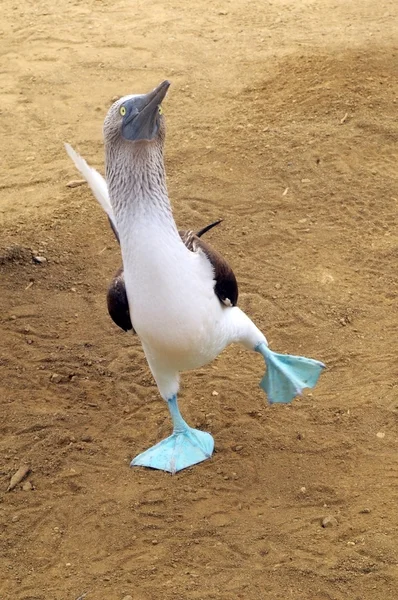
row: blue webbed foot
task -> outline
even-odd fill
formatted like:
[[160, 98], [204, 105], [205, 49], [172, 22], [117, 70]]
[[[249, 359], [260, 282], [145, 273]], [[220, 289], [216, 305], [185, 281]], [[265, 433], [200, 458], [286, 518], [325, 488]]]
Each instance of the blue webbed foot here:
[[281, 354], [278, 354], [270, 350], [264, 342], [255, 349], [264, 356], [267, 368], [266, 373], [260, 383], [260, 387], [266, 392], [270, 403], [288, 403], [292, 401], [294, 397], [301, 394], [302, 390], [306, 387], [311, 388], [315, 386], [322, 371], [325, 366], [322, 362], [304, 357]]
[[174, 433], [170, 436], [142, 453], [132, 460], [129, 466], [142, 466], [167, 471], [173, 474], [183, 469], [208, 459], [212, 455], [214, 447], [214, 441], [211, 434], [187, 427], [184, 431]]
[[188, 426], [181, 416], [178, 408], [177, 397], [173, 396], [168, 402], [170, 413], [173, 421], [174, 429], [173, 434], [139, 455], [131, 461], [130, 466], [142, 466], [167, 471], [173, 474], [183, 469], [203, 461], [211, 457], [214, 449], [214, 441], [210, 433], [199, 431]]

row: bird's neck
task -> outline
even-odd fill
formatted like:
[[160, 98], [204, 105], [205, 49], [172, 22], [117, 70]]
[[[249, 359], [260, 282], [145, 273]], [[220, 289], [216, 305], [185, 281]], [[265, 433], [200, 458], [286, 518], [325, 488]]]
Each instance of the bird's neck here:
[[165, 168], [162, 148], [148, 143], [138, 144], [127, 152], [125, 148], [106, 148], [106, 177], [109, 190], [110, 198], [115, 215], [118, 229], [122, 244], [129, 241], [135, 228], [146, 228], [159, 227], [168, 236], [179, 239], [178, 233], [167, 192]]

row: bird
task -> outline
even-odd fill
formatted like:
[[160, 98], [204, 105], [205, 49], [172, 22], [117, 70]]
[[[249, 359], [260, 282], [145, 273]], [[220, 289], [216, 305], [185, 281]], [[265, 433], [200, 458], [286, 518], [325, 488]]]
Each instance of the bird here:
[[320, 361], [302, 356], [277, 353], [270, 349], [266, 337], [247, 315], [238, 306], [238, 284], [233, 271], [223, 256], [192, 231], [181, 234], [177, 228], [167, 190], [164, 157], [166, 129], [162, 103], [171, 83], [166, 79], [149, 93], [123, 96], [113, 103], [106, 114], [103, 126], [105, 153], [105, 179], [67, 144], [65, 149], [87, 181], [94, 195], [107, 213], [112, 228], [120, 244], [123, 266], [117, 275], [119, 288], [128, 304], [128, 312], [117, 318], [126, 329], [129, 323], [139, 337], [149, 367], [161, 396], [167, 404], [173, 427], [172, 434], [136, 456], [129, 465], [162, 470], [173, 474], [210, 458], [214, 450], [214, 440], [210, 433], [190, 427], [181, 414], [178, 401], [181, 373], [204, 366], [213, 360], [230, 344], [239, 343], [249, 350], [261, 354], [267, 369], [259, 384], [272, 404], [289, 403], [307, 387], [314, 388], [325, 365]]

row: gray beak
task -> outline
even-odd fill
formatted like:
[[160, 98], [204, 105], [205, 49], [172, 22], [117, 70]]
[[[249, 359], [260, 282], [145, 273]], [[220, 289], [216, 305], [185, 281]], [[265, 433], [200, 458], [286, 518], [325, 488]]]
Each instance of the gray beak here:
[[166, 95], [170, 82], [165, 79], [158, 87], [148, 94], [134, 97], [124, 105], [127, 111], [122, 124], [122, 134], [124, 138], [133, 141], [138, 141], [142, 140], [151, 141], [156, 137], [159, 129], [159, 107]]

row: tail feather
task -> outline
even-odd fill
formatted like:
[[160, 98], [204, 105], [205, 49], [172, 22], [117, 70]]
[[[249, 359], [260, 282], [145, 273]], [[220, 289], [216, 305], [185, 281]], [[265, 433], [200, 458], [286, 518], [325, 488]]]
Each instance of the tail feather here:
[[197, 232], [196, 234], [199, 238], [211, 229], [216, 226], [222, 222], [222, 219], [219, 219], [214, 222], [204, 227], [198, 231]]
[[66, 151], [78, 170], [86, 180], [94, 196], [107, 214], [112, 228], [118, 240], [118, 237], [115, 218], [110, 201], [106, 182], [100, 173], [90, 166], [86, 162], [69, 144], [65, 143], [65, 147]]

